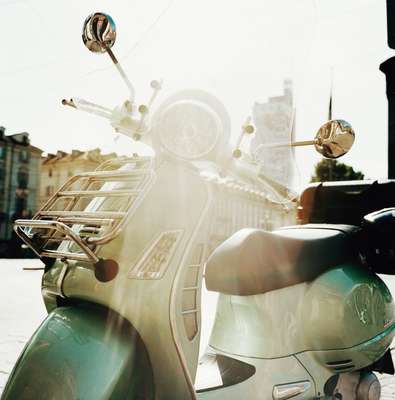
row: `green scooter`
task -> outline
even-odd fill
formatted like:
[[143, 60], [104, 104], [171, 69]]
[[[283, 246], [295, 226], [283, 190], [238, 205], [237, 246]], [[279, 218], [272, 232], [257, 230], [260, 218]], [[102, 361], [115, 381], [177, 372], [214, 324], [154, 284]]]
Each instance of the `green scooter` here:
[[[1, 398], [5, 400], [45, 399], [157, 399], [250, 399], [316, 399], [377, 400], [380, 395], [380, 384], [372, 371], [390, 372], [389, 347], [395, 334], [395, 311], [391, 293], [375, 272], [380, 252], [372, 239], [393, 231], [394, 209], [367, 215], [361, 227], [341, 225], [303, 225], [268, 231], [267, 219], [276, 227], [292, 224], [296, 217], [296, 205], [292, 194], [273, 185], [259, 174], [255, 164], [227, 146], [228, 115], [214, 96], [200, 91], [186, 91], [172, 97], [159, 108], [151, 122], [149, 116], [151, 104], [136, 106], [133, 87], [110, 49], [115, 40], [115, 25], [109, 16], [98, 12], [87, 18], [83, 32], [84, 42], [91, 51], [109, 53], [130, 90], [130, 98], [119, 107], [112, 110], [81, 100], [63, 101], [67, 105], [105, 117], [117, 131], [138, 140], [149, 140], [156, 149], [156, 157], [120, 158], [106, 162], [93, 172], [81, 173], [69, 179], [31, 220], [16, 220], [15, 231], [45, 263], [42, 292], [48, 315], [29, 341], [14, 367]], [[292, 146], [310, 144], [327, 157], [337, 158], [349, 150], [354, 140], [354, 132], [346, 121], [336, 120], [325, 124], [312, 142], [277, 144], [272, 146]], [[207, 351], [199, 358], [199, 346], [202, 329], [201, 305], [203, 273], [207, 290], [218, 293], [216, 315]], [[241, 137], [251, 132], [251, 125], [245, 124]], [[153, 82], [154, 98], [161, 83]]]

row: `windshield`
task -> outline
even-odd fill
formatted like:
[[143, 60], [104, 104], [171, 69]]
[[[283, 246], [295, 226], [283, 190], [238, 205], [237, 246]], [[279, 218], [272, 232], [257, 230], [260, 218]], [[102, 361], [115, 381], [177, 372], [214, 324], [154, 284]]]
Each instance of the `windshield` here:
[[[385, 164], [376, 161], [384, 159], [386, 138], [386, 100], [384, 94], [384, 78], [377, 68], [386, 55], [385, 8], [372, 0], [331, 1], [309, 0], [294, 1], [254, 0], [239, 2], [150, 0], [134, 5], [126, 1], [96, 3], [91, 1], [58, 3], [43, 0], [39, 2], [6, 1], [0, 4], [4, 18], [0, 31], [7, 37], [1, 68], [2, 98], [2, 114], [11, 128], [23, 129], [19, 122], [21, 114], [32, 132], [37, 146], [53, 152], [61, 145], [63, 150], [98, 147], [121, 154], [151, 151], [123, 137], [115, 142], [113, 129], [102, 120], [62, 109], [59, 105], [60, 98], [78, 96], [112, 109], [127, 97], [127, 90], [107, 56], [94, 55], [84, 48], [80, 36], [82, 20], [97, 7], [111, 14], [118, 27], [117, 42], [113, 49], [136, 89], [138, 101], [145, 103], [151, 94], [149, 84], [152, 79], [164, 79], [163, 87], [154, 108], [175, 92], [189, 88], [198, 88], [214, 95], [224, 104], [231, 118], [231, 142], [236, 143], [242, 125], [249, 115], [257, 127], [256, 140], [269, 140], [275, 133], [282, 141], [293, 130], [296, 140], [310, 140], [328, 117], [330, 91], [333, 95], [332, 116], [350, 121], [356, 132], [357, 138], [354, 149], [342, 159], [372, 179], [386, 175]], [[271, 155], [265, 157], [270, 172], [275, 178], [295, 181], [295, 175], [300, 187], [310, 180], [314, 165], [321, 157], [310, 147], [296, 149], [299, 172], [290, 173], [291, 151], [282, 151], [280, 157]], [[286, 166], [275, 169], [272, 158]], [[26, 37], [35, 37], [27, 47]], [[250, 147], [250, 143], [243, 143], [244, 149]], [[61, 144], [58, 139], [68, 137]], [[290, 131], [291, 117], [294, 125]], [[53, 15], [62, 15], [61, 20]]]

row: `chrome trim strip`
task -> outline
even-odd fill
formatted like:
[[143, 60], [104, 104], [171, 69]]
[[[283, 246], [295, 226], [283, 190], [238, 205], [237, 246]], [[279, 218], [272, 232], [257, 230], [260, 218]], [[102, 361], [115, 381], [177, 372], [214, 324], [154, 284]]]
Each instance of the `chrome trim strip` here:
[[141, 192], [138, 190], [110, 190], [112, 191], [106, 190], [83, 190], [79, 191], [66, 191], [58, 192], [56, 196], [63, 197], [115, 197], [132, 196], [136, 196]]
[[182, 345], [177, 325], [177, 289], [182, 287], [181, 278], [183, 266], [186, 265], [187, 258], [192, 246], [195, 242], [196, 238], [213, 202], [212, 194], [208, 185], [205, 185], [207, 195], [207, 199], [203, 209], [199, 220], [195, 226], [187, 245], [184, 250], [184, 253], [175, 276], [172, 287], [170, 297], [169, 317], [172, 337], [180, 363], [183, 371], [187, 386], [189, 390], [191, 400], [197, 400], [197, 397], [193, 382], [182, 347]]
[[[36, 247], [31, 239], [21, 227], [25, 227], [43, 229], [49, 229], [54, 230], [71, 239], [77, 244], [86, 255], [83, 259], [95, 263], [100, 260], [94, 253], [71, 228], [63, 223], [56, 221], [32, 220], [17, 220], [14, 225], [14, 229], [18, 236], [32, 247]], [[41, 256], [48, 257], [60, 257], [73, 258], [77, 256], [79, 260], [81, 260], [81, 256], [71, 253], [61, 253], [56, 251], [46, 250], [42, 252], [37, 249], [35, 251], [41, 253]]]
[[311, 381], [300, 381], [302, 382], [297, 382], [286, 384], [277, 385], [273, 387], [273, 400], [285, 400], [306, 392], [311, 388]]

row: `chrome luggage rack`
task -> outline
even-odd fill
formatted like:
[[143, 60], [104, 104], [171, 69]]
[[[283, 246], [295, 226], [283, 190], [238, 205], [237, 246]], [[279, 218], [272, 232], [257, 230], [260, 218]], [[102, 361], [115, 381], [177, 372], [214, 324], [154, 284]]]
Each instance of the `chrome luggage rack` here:
[[134, 213], [152, 184], [155, 176], [152, 157], [136, 157], [128, 158], [124, 157], [105, 161], [93, 172], [84, 172], [71, 177], [44, 205], [31, 220], [21, 219], [15, 221], [14, 228], [17, 235], [40, 257], [67, 259], [89, 262], [95, 264], [100, 260], [96, 254], [99, 246], [108, 243], [118, 236], [123, 229], [129, 217]]

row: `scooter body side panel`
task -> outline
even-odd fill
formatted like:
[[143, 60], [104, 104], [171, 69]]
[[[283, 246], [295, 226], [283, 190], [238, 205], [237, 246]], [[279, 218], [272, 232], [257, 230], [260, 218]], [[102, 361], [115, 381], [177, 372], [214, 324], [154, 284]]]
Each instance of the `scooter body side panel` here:
[[332, 269], [321, 275], [311, 284], [305, 296], [302, 314], [302, 320], [306, 350], [338, 350], [355, 347], [372, 339], [383, 333], [384, 336], [392, 334], [391, 326], [395, 324], [395, 307], [391, 293], [383, 281], [377, 275], [361, 265], [346, 264]]
[[[360, 265], [345, 264], [326, 271], [315, 280], [254, 296], [235, 296], [220, 294], [215, 322], [210, 341], [210, 345], [218, 350], [247, 357], [278, 358], [307, 351], [322, 352], [324, 364], [337, 360], [330, 359], [328, 350], [338, 350], [349, 349], [350, 356], [353, 360], [358, 344], [367, 343], [366, 352], [372, 351], [375, 341], [369, 341], [383, 333], [385, 343], [389, 342], [394, 334], [391, 328], [395, 323], [395, 311], [393, 299], [388, 289], [380, 278]], [[375, 361], [375, 359], [359, 363], [365, 366]]]
[[305, 392], [295, 397], [295, 399], [311, 399], [315, 397], [316, 389], [314, 381], [307, 371], [296, 357], [292, 356], [275, 359], [261, 359], [235, 356], [230, 356], [257, 368], [255, 374], [248, 379], [240, 383], [230, 386], [215, 388], [197, 393], [197, 400], [236, 400], [245, 399], [252, 400], [271, 399], [274, 386], [288, 384], [298, 382], [306, 382], [307, 386]]
[[[218, 174], [218, 180], [213, 179], [218, 172], [215, 168], [207, 177], [200, 174], [200, 169], [195, 166], [158, 157], [154, 165], [155, 181], [134, 214], [130, 215], [121, 234], [111, 242], [97, 249], [97, 257], [115, 260], [119, 266], [119, 273], [112, 281], [104, 283], [96, 281], [91, 266], [79, 261], [63, 263], [60, 259], [44, 274], [42, 292], [48, 311], [54, 306], [58, 297], [88, 301], [102, 305], [116, 311], [132, 323], [143, 339], [151, 358], [158, 399], [193, 399], [193, 382], [198, 361], [201, 327], [200, 304], [203, 268], [208, 255], [217, 244], [239, 227], [245, 220], [234, 217], [247, 209], [255, 212], [250, 220], [258, 226], [267, 214], [266, 202], [261, 196], [256, 196], [240, 187], [237, 191], [233, 183], [228, 188]], [[271, 210], [271, 218], [276, 226], [292, 220], [293, 212], [284, 216], [281, 211]], [[249, 187], [254, 187], [251, 171], [246, 170], [241, 179]], [[266, 192], [265, 188], [259, 184], [256, 193]], [[111, 209], [111, 202], [105, 210], [116, 211]], [[159, 239], [168, 237], [165, 241]]]
[[[132, 215], [121, 234], [115, 239], [98, 250], [98, 256], [116, 260], [119, 266], [119, 272], [115, 279], [107, 283], [98, 282], [91, 270], [81, 262], [69, 263], [69, 268], [61, 286], [64, 296], [69, 299], [81, 299], [108, 307], [120, 314], [134, 326], [141, 336], [149, 354], [152, 365], [157, 396], [158, 399], [191, 399], [189, 380], [193, 381], [198, 360], [200, 329], [200, 292], [203, 264], [195, 255], [204, 242], [206, 231], [201, 230], [195, 237], [196, 228], [207, 214], [206, 210], [211, 204], [207, 185], [193, 169], [164, 160], [155, 170], [156, 178], [155, 183], [136, 212]], [[53, 288], [57, 275], [55, 270], [62, 269], [63, 265], [59, 262], [53, 266], [51, 271], [44, 276], [43, 292], [46, 300], [51, 300], [47, 296], [48, 290]], [[193, 317], [196, 329], [195, 337], [189, 339], [184, 325], [184, 308], [193, 308], [196, 312], [185, 315]], [[158, 238], [165, 234], [175, 232], [178, 239], [158, 242]], [[182, 290], [185, 286], [198, 288], [192, 292]], [[183, 293], [194, 295], [187, 299], [183, 298]], [[138, 275], [140, 268], [148, 273]], [[171, 298], [174, 291], [176, 295], [174, 303]], [[174, 325], [171, 321], [172, 317], [177, 321]], [[169, 182], [178, 182], [174, 186]], [[176, 276], [180, 276], [178, 285]], [[157, 276], [155, 271], [162, 271]]]
[[154, 399], [154, 390], [152, 372], [148, 356], [141, 340], [135, 329], [117, 314], [96, 306], [85, 304], [76, 306], [60, 307], [50, 313], [28, 343], [14, 368], [1, 398], [3, 400], [30, 400], [34, 398], [45, 400], [55, 399], [59, 400], [74, 399], [84, 400], [105, 399]]
[[375, 337], [365, 342], [359, 344], [351, 348], [329, 350], [323, 351], [309, 351], [300, 353], [296, 355], [298, 359], [311, 374], [319, 387], [323, 387], [326, 381], [328, 373], [333, 375], [360, 370], [372, 364], [383, 356], [390, 346], [395, 334], [395, 323]]
[[277, 358], [288, 356], [304, 349], [300, 310], [303, 310], [303, 300], [308, 287], [307, 282], [265, 293], [261, 295], [243, 296], [236, 296], [224, 294], [219, 294], [215, 320], [210, 339], [210, 345], [217, 350], [246, 357]]

